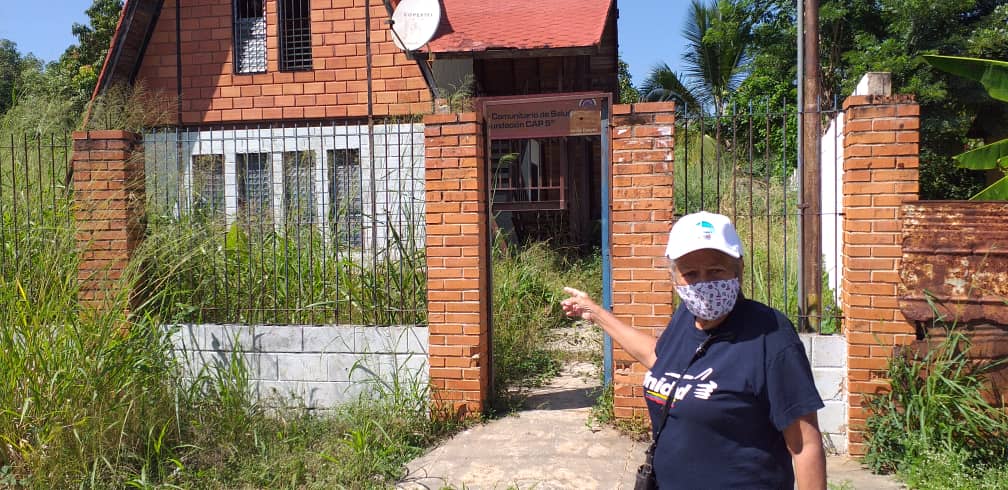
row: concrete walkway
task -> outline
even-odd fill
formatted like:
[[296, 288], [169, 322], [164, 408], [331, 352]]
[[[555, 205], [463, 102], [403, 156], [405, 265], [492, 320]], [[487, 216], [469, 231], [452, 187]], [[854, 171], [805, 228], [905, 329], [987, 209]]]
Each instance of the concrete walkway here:
[[[632, 489], [636, 470], [648, 443], [638, 441], [607, 426], [591, 423], [590, 411], [598, 385], [597, 369], [592, 363], [572, 362], [549, 385], [531, 392], [521, 412], [473, 427], [457, 435], [408, 465], [408, 475], [396, 487], [402, 489], [466, 489], [477, 490], [532, 489], [541, 490], [564, 489]], [[828, 479], [833, 489], [880, 490], [905, 488], [892, 478], [872, 474], [850, 458], [832, 455], [828, 460]]]

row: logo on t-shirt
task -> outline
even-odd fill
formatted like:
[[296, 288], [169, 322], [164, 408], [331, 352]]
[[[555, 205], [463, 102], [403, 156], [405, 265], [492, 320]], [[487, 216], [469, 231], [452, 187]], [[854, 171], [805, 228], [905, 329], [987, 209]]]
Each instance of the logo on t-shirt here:
[[[678, 401], [685, 399], [692, 392], [694, 398], [708, 400], [717, 389], [718, 385], [714, 380], [710, 379], [714, 371], [712, 367], [707, 369], [695, 375], [666, 372], [661, 378], [655, 378], [649, 370], [644, 379], [645, 397], [659, 404], [664, 404], [670, 394], [674, 393], [672, 407]], [[687, 384], [678, 387], [680, 381]]]

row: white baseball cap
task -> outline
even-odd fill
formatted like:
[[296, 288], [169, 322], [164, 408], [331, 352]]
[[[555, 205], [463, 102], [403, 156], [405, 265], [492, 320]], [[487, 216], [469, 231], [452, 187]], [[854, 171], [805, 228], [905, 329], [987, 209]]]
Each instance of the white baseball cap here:
[[691, 252], [702, 249], [712, 249], [717, 250], [735, 258], [740, 258], [743, 253], [741, 241], [733, 225], [727, 216], [702, 211], [680, 217], [671, 229], [665, 255], [670, 259], [675, 260]]

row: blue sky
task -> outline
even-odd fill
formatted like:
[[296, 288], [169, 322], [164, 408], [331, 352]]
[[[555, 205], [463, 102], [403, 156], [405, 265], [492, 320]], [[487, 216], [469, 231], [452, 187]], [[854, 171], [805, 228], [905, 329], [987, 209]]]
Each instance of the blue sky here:
[[[619, 26], [620, 50], [623, 57], [630, 65], [634, 83], [639, 84], [652, 66], [659, 62], [666, 62], [674, 69], [678, 70], [682, 47], [682, 16], [688, 4], [687, 0], [622, 0], [619, 4], [620, 13]], [[15, 41], [21, 54], [31, 53], [47, 62], [57, 59], [67, 46], [75, 42], [71, 32], [73, 22], [86, 23], [85, 11], [91, 4], [93, 0], [2, 0], [3, 5], [0, 9], [0, 37]]]

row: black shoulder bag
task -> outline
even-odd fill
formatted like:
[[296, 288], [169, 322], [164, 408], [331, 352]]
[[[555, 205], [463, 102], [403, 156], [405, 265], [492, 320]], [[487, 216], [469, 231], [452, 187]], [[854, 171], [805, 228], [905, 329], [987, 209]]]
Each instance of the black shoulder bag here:
[[[654, 490], [658, 488], [653, 464], [655, 449], [661, 433], [666, 425], [670, 405], [679, 400], [675, 400], [675, 391], [679, 384], [677, 381], [674, 387], [667, 397], [662, 409], [659, 428], [645, 454], [645, 461], [638, 469], [636, 474], [634, 490]], [[696, 350], [690, 360], [680, 372], [680, 382], [690, 367], [703, 356], [711, 344], [720, 339], [730, 338], [731, 334], [725, 335], [718, 334], [709, 336]]]

